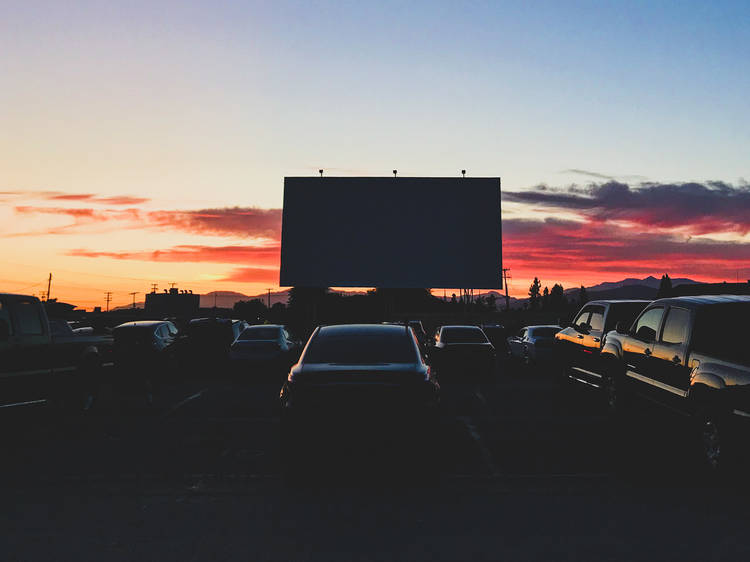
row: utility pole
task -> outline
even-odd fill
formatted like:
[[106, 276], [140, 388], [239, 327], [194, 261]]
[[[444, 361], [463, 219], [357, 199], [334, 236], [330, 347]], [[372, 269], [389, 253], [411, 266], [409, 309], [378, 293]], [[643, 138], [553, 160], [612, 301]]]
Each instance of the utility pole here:
[[106, 308], [107, 313], [109, 310], [109, 306], [112, 299], [112, 292], [106, 292], [105, 294]]
[[268, 295], [267, 304], [268, 309], [270, 310], [271, 306], [271, 288], [267, 288]]
[[508, 283], [508, 279], [510, 278], [508, 274], [510, 272], [510, 268], [502, 268], [503, 282], [505, 290], [506, 311], [509, 311], [509, 304]]
[[48, 287], [47, 291], [46, 300], [49, 301], [50, 299], [51, 287], [52, 277], [52, 273], [49, 274], [48, 283]]
[[158, 284], [156, 283], [152, 283], [151, 286], [151, 291], [152, 293], [156, 293], [158, 289]]
[[135, 292], [131, 292], [129, 293], [133, 298], [133, 300], [132, 307], [134, 311], [136, 309], [135, 296], [139, 293]]

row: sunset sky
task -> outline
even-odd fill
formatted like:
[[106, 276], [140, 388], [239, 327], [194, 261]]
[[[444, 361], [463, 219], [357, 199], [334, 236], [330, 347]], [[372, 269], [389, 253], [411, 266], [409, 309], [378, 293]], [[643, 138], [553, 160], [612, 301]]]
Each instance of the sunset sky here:
[[0, 291], [39, 294], [54, 273], [52, 296], [89, 308], [104, 304], [104, 291], [113, 291], [113, 306], [128, 304], [132, 290], [145, 294], [153, 282], [201, 292], [234, 290], [252, 295], [277, 286], [283, 176], [316, 174], [355, 175], [454, 176], [501, 176], [503, 188], [503, 258], [512, 275], [511, 294], [524, 297], [535, 274], [547, 285], [573, 286], [660, 274], [711, 281], [750, 279], [750, 45], [749, 2], [298, 2], [27, 2], [0, 1]]

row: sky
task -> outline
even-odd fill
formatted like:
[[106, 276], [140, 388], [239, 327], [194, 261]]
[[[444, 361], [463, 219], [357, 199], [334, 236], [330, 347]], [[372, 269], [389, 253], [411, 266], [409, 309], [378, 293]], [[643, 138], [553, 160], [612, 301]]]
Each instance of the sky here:
[[103, 305], [105, 290], [113, 293], [112, 307], [125, 304], [157, 282], [160, 290], [172, 282], [195, 292], [234, 290], [253, 295], [278, 286], [278, 245], [284, 176], [316, 174], [321, 167], [330, 175], [429, 175], [501, 176], [503, 189], [503, 266], [511, 268], [511, 295], [524, 296], [534, 275], [545, 285], [577, 286], [633, 276], [662, 275], [713, 281], [750, 279], [750, 114], [747, 93], [750, 89], [750, 4], [746, 2], [152, 2], [0, 2], [0, 282], [0, 291], [40, 293], [53, 272], [52, 296], [87, 307]]

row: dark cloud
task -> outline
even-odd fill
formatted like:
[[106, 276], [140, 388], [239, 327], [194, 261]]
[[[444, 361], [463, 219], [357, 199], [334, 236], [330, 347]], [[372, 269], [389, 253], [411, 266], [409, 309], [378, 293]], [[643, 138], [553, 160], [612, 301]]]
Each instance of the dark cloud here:
[[722, 182], [664, 184], [660, 183], [641, 183], [636, 188], [621, 182], [611, 181], [586, 187], [553, 188], [541, 186], [529, 191], [504, 192], [505, 200], [553, 208], [560, 208], [577, 212], [592, 221], [622, 221], [649, 228], [666, 229], [680, 228], [695, 235], [723, 232], [732, 232], [744, 234], [750, 232], [750, 188], [746, 185], [735, 186]]
[[229, 207], [198, 210], [176, 211], [158, 211], [147, 213], [148, 223], [153, 226], [175, 228], [185, 231], [201, 234], [240, 236], [247, 237], [262, 237], [277, 240], [281, 237], [281, 209], [264, 209], [253, 207]]

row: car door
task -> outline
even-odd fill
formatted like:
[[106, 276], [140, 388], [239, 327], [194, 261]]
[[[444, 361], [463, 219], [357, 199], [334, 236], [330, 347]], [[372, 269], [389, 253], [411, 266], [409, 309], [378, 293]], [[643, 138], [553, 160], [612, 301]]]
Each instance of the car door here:
[[654, 347], [652, 358], [654, 365], [652, 374], [658, 389], [655, 394], [659, 400], [669, 406], [683, 411], [686, 407], [685, 400], [688, 392], [690, 381], [690, 369], [687, 363], [687, 349], [692, 319], [691, 311], [685, 308], [673, 306], [667, 310], [658, 342]]
[[577, 333], [574, 342], [573, 363], [571, 367], [575, 372], [575, 376], [579, 376], [598, 386], [601, 382], [602, 375], [597, 360], [601, 346], [601, 339], [603, 335], [605, 306], [600, 305], [589, 305], [583, 309], [574, 326]]
[[655, 371], [653, 354], [664, 314], [664, 306], [648, 307], [637, 319], [630, 335], [623, 340], [623, 354], [626, 365], [626, 376], [631, 390], [650, 398], [657, 394], [654, 376]]
[[50, 334], [39, 301], [30, 297], [20, 297], [4, 303], [10, 310], [12, 333], [8, 342], [9, 369], [4, 374], [3, 395], [0, 400], [6, 404], [13, 403], [42, 403], [52, 395], [53, 391], [52, 383]]

